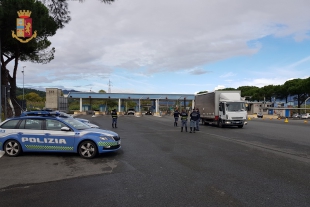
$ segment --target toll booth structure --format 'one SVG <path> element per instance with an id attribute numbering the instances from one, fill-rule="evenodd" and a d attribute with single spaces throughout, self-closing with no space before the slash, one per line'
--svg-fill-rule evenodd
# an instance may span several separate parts
<path id="1" fill-rule="evenodd" d="M 118 113 L 124 113 L 124 108 L 121 104 L 123 100 L 132 100 L 137 102 L 138 104 L 138 112 L 141 112 L 141 101 L 144 100 L 149 100 L 155 103 L 154 109 L 155 111 L 154 115 L 159 115 L 159 105 L 160 101 L 166 101 L 171 100 L 181 102 L 185 102 L 192 101 L 192 107 L 193 109 L 194 105 L 195 94 L 146 94 L 124 93 L 105 93 L 85 92 L 69 92 L 68 97 L 69 98 L 79 99 L 80 104 L 80 108 L 79 111 L 83 113 L 86 109 L 86 105 L 83 106 L 83 99 L 89 99 L 87 100 L 96 99 L 106 99 L 117 100 L 118 104 L 117 109 Z M 101 105 L 100 111 L 104 109 L 106 107 L 102 106 Z"/>

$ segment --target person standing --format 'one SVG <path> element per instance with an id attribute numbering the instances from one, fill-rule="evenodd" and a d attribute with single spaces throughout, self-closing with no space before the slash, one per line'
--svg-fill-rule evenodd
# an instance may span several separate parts
<path id="1" fill-rule="evenodd" d="M 174 118 L 175 122 L 174 120 L 174 126 L 177 127 L 177 124 L 180 114 L 177 108 L 174 112 Z"/>
<path id="2" fill-rule="evenodd" d="M 180 112 L 181 120 L 181 132 L 183 132 L 183 127 L 185 127 L 185 131 L 187 132 L 187 121 L 188 115 L 184 109 L 183 108 L 181 114 Z"/>
<path id="3" fill-rule="evenodd" d="M 197 112 L 195 108 L 192 113 L 190 115 L 190 133 L 192 133 L 192 129 L 194 134 L 196 129 L 197 124 L 198 123 L 196 123 L 199 118 L 199 114 Z"/>
<path id="4" fill-rule="evenodd" d="M 112 126 L 113 128 L 117 128 L 117 117 L 118 119 L 117 113 L 115 108 L 114 111 L 113 109 L 111 114 L 112 118 Z"/>
<path id="5" fill-rule="evenodd" d="M 196 131 L 201 131 L 199 130 L 200 116 L 199 109 L 197 108 L 196 110 L 199 116 L 198 120 L 196 122 Z"/>

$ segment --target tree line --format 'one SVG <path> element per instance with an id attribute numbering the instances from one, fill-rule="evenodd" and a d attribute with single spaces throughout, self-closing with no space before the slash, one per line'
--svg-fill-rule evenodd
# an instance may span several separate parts
<path id="1" fill-rule="evenodd" d="M 246 98 L 246 100 L 253 101 L 267 101 L 272 102 L 276 99 L 284 99 L 287 104 L 288 100 L 288 97 L 294 97 L 294 99 L 298 104 L 298 108 L 302 107 L 301 106 L 310 95 L 310 77 L 309 77 L 305 79 L 301 79 L 299 78 L 286 81 L 283 85 L 268 85 L 260 88 L 256 86 L 241 86 L 235 89 L 236 88 L 226 88 L 221 90 L 240 90 L 241 92 L 241 96 Z"/>

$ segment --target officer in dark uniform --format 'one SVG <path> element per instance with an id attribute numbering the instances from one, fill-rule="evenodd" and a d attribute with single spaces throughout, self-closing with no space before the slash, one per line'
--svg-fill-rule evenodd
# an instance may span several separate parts
<path id="1" fill-rule="evenodd" d="M 180 115 L 181 117 L 181 132 L 183 132 L 183 127 L 185 127 L 185 131 L 187 132 L 187 121 L 188 115 L 184 109 L 182 109 L 182 111 Z"/>
<path id="2" fill-rule="evenodd" d="M 177 108 L 174 112 L 174 120 L 175 118 L 174 125 L 176 128 L 177 124 L 180 114 Z"/>
<path id="3" fill-rule="evenodd" d="M 198 113 L 199 117 L 197 121 L 196 122 L 196 131 L 201 131 L 199 129 L 200 115 L 199 110 L 200 109 L 196 108 L 196 112 Z"/>
<path id="4" fill-rule="evenodd" d="M 197 124 L 198 123 L 196 123 L 198 119 L 199 121 L 200 116 L 199 112 L 198 114 L 195 108 L 192 113 L 190 115 L 190 133 L 192 133 L 192 129 L 195 134 Z"/>
<path id="5" fill-rule="evenodd" d="M 115 108 L 114 111 L 113 109 L 111 114 L 112 118 L 112 126 L 113 128 L 117 128 L 117 117 L 118 119 L 117 113 Z"/>

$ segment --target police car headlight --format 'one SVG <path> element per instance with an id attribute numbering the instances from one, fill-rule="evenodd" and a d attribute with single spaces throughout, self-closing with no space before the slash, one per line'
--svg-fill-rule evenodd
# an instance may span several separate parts
<path id="1" fill-rule="evenodd" d="M 109 140 L 110 140 L 110 138 L 106 136 L 100 136 L 100 140 L 104 141 Z"/>

